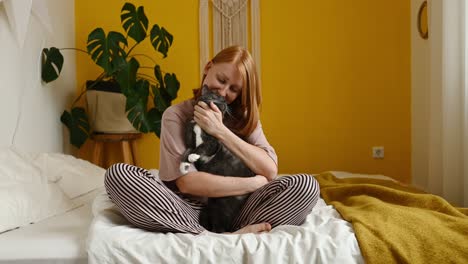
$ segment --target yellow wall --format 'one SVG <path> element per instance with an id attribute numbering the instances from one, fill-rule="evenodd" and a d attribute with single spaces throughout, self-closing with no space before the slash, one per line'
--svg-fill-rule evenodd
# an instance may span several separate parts
<path id="1" fill-rule="evenodd" d="M 281 173 L 318 172 L 329 170 L 340 170 L 365 173 L 380 173 L 409 182 L 410 176 L 410 7 L 409 1 L 400 0 L 390 3 L 371 0 L 347 1 L 330 0 L 274 1 L 261 1 L 261 35 L 262 73 L 264 103 L 262 109 L 262 120 L 265 132 L 278 153 Z M 181 83 L 178 101 L 190 97 L 192 88 L 199 85 L 198 52 L 198 1 L 176 0 L 168 1 L 156 0 L 132 1 L 135 5 L 143 5 L 151 23 L 157 23 L 167 28 L 174 36 L 174 44 L 162 65 L 165 70 L 176 73 Z M 119 13 L 124 1 L 101 1 L 79 0 L 76 4 L 76 22 L 77 46 L 85 47 L 87 34 L 97 26 L 119 30 Z M 158 167 L 159 141 L 154 135 L 147 135 L 138 142 L 140 165 L 144 167 Z M 88 59 L 78 55 L 78 83 L 95 75 Z M 371 146 L 385 146 L 385 160 L 374 160 L 371 156 Z M 81 151 L 83 157 L 89 157 L 89 143 Z"/>

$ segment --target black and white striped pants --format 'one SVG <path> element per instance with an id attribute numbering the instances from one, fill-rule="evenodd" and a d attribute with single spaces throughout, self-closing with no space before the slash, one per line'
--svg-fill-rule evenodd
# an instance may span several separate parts
<path id="1" fill-rule="evenodd" d="M 206 230 L 199 223 L 199 215 L 203 205 L 183 198 L 166 187 L 164 183 L 154 177 L 148 170 L 128 164 L 119 163 L 112 165 L 105 173 L 105 187 L 110 198 L 117 206 L 128 221 L 139 228 L 160 232 L 189 233 L 198 234 Z M 271 223 L 272 228 L 281 225 L 301 225 L 317 202 L 320 193 L 318 183 L 311 175 L 305 174 L 279 177 L 252 193 L 234 221 L 234 231 L 247 225 L 265 222 Z"/>

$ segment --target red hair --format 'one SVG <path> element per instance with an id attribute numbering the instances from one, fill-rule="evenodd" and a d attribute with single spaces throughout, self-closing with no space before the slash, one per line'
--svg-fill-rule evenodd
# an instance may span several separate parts
<path id="1" fill-rule="evenodd" d="M 261 89 L 255 64 L 253 58 L 247 50 L 239 46 L 231 46 L 220 51 L 211 61 L 213 64 L 220 63 L 230 63 L 235 64 L 243 80 L 242 90 L 236 100 L 230 104 L 232 114 L 232 118 L 228 119 L 226 123 L 229 128 L 235 133 L 242 137 L 246 137 L 251 134 L 256 127 L 259 119 L 259 110 L 262 100 L 261 93 Z M 196 100 L 201 94 L 201 89 L 195 89 L 194 94 Z M 202 85 L 206 76 L 205 74 L 202 78 Z"/>

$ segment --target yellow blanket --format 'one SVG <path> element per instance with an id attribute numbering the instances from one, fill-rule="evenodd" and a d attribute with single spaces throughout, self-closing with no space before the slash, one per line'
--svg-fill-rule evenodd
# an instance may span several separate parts
<path id="1" fill-rule="evenodd" d="M 321 194 L 326 203 L 334 206 L 344 219 L 352 223 L 363 255 L 367 263 L 468 263 L 468 208 L 458 208 L 454 207 L 441 197 L 423 192 L 414 188 L 383 180 L 359 178 L 338 179 L 330 173 L 323 173 L 315 177 L 320 182 Z"/>

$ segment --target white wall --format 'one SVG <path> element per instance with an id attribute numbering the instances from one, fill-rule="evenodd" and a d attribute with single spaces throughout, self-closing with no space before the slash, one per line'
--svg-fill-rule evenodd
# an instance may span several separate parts
<path id="1" fill-rule="evenodd" d="M 26 25 L 26 36 L 22 48 L 18 41 L 12 24 L 7 15 L 7 2 L 16 0 L 2 0 L 0 4 L 0 38 L 1 42 L 0 55 L 0 120 L 1 124 L 0 135 L 0 147 L 11 146 L 13 145 L 24 151 L 55 152 L 63 152 L 68 153 L 72 152 L 68 142 L 67 135 L 59 119 L 62 112 L 69 103 L 74 95 L 76 87 L 75 68 L 75 53 L 64 54 L 65 58 L 64 68 L 58 81 L 49 84 L 43 84 L 40 79 L 40 56 L 42 48 L 51 46 L 62 47 L 74 47 L 74 1 L 66 0 L 33 0 L 34 4 L 44 5 L 48 10 L 52 32 L 48 32 L 47 28 L 37 14 L 30 12 L 29 21 Z M 24 22 L 29 18 L 21 16 Z"/>

